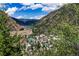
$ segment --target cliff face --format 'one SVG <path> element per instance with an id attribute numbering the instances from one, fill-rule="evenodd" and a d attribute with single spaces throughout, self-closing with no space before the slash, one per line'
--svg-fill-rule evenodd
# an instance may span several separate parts
<path id="1" fill-rule="evenodd" d="M 10 28 L 11 31 L 16 31 L 21 29 L 22 27 L 18 24 L 10 17 L 4 12 L 2 11 L 0 11 L 0 17 L 5 17 L 5 18 L 2 22 L 6 21 L 5 22 L 5 25 L 9 28 Z"/>
<path id="2" fill-rule="evenodd" d="M 79 4 L 65 4 L 64 6 L 57 10 L 49 13 L 47 16 L 43 17 L 40 21 L 35 27 L 34 30 L 33 28 L 34 33 L 39 33 L 37 34 L 43 33 L 47 33 L 48 35 L 49 31 L 50 29 L 50 32 L 52 32 L 52 28 L 54 28 L 59 27 L 59 23 L 60 25 L 61 23 L 60 28 L 63 24 L 63 23 L 67 23 L 68 24 L 78 26 L 79 24 Z"/>

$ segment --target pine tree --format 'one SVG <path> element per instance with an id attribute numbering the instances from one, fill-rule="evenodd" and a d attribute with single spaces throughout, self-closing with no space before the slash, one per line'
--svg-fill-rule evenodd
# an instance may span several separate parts
<path id="1" fill-rule="evenodd" d="M 4 56 L 2 55 L 6 56 L 10 56 L 13 55 L 11 56 L 23 55 L 21 54 L 20 41 L 19 43 L 20 37 L 16 36 L 16 35 L 12 37 L 11 35 L 10 37 L 10 29 L 6 24 L 6 23 L 9 19 L 7 15 L 2 11 L 0 11 L 0 55 Z"/>

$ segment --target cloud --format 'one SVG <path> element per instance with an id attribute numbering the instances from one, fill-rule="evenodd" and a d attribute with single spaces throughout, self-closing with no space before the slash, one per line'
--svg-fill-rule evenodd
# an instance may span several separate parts
<path id="1" fill-rule="evenodd" d="M 23 7 L 19 8 L 19 10 L 27 10 L 26 6 L 21 6 Z"/>
<path id="2" fill-rule="evenodd" d="M 53 11 L 57 9 L 56 7 L 44 7 L 43 6 L 42 11 L 44 11 L 48 12 Z"/>
<path id="3" fill-rule="evenodd" d="M 49 12 L 53 11 L 60 8 L 60 7 L 64 5 L 65 4 L 59 3 L 43 3 L 45 4 L 42 4 L 46 6 L 42 8 L 42 11 Z"/>
<path id="4" fill-rule="evenodd" d="M 27 19 L 39 19 L 45 16 L 46 15 L 41 15 L 35 16 L 31 16 L 28 18 L 26 15 L 26 18 L 20 15 L 21 16 L 14 17 L 18 19 L 23 19 L 23 18 Z"/>
<path id="5" fill-rule="evenodd" d="M 45 16 L 46 15 L 37 15 L 39 16 L 30 17 L 30 19 L 39 19 Z"/>
<path id="6" fill-rule="evenodd" d="M 20 19 L 24 17 L 22 16 L 19 16 L 17 17 L 14 18 Z"/>
<path id="7" fill-rule="evenodd" d="M 0 3 L 0 6 L 1 8 L 6 6 L 5 5 L 4 3 Z"/>
<path id="8" fill-rule="evenodd" d="M 41 4 L 37 4 L 32 3 L 28 4 L 22 4 L 25 5 L 18 10 L 25 10 L 30 9 L 34 10 L 38 8 L 42 8 L 44 6 Z M 27 8 L 26 5 L 29 5 Z"/>
<path id="9" fill-rule="evenodd" d="M 9 14 L 10 15 L 14 14 L 18 9 L 19 8 L 13 7 L 12 8 L 8 8 L 5 12 Z"/>
<path id="10" fill-rule="evenodd" d="M 55 7 L 64 5 L 64 3 L 42 3 L 42 4 L 47 6 L 50 7 Z"/>
<path id="11" fill-rule="evenodd" d="M 26 9 L 32 9 L 33 10 L 38 8 L 42 8 L 44 6 L 41 4 L 31 4 L 33 5 L 29 5 L 31 6 Z"/>
<path id="12" fill-rule="evenodd" d="M 30 5 L 35 3 L 20 3 L 23 5 Z"/>
<path id="13" fill-rule="evenodd" d="M 56 9 L 60 8 L 62 6 L 64 5 L 62 3 L 20 3 L 23 6 L 19 8 L 19 7 L 16 6 L 16 7 L 11 7 L 6 10 L 5 12 L 9 14 L 11 16 L 14 14 L 15 18 L 21 19 L 20 18 L 30 18 L 30 19 L 39 19 L 46 15 L 40 15 L 40 12 L 39 15 L 33 16 L 32 15 L 28 17 L 25 16 L 19 15 L 17 17 L 15 15 L 16 14 L 16 11 L 23 11 L 24 10 L 27 11 L 27 9 L 31 9 L 31 10 L 34 10 L 39 8 L 41 8 L 41 11 L 43 11 L 43 12 L 47 12 L 47 13 L 51 11 L 57 10 Z M 33 12 L 33 11 L 32 11 Z M 38 12 L 39 12 L 39 11 Z M 14 14 L 15 13 L 15 14 Z"/>
<path id="14" fill-rule="evenodd" d="M 19 4 L 24 5 L 18 10 L 25 10 L 29 9 L 30 6 L 35 4 L 33 3 L 21 3 Z M 29 7 L 26 7 L 27 6 Z"/>
<path id="15" fill-rule="evenodd" d="M 43 11 L 49 12 L 57 9 L 64 5 L 63 3 L 40 3 L 36 4 L 32 3 L 22 3 L 22 5 L 25 5 L 18 10 L 25 10 L 30 9 L 34 10 L 40 8 L 41 8 L 42 12 Z M 26 8 L 26 6 L 27 6 L 27 7 Z"/>

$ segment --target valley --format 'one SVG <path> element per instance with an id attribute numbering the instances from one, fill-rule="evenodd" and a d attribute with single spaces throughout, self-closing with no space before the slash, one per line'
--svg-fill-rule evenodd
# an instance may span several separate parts
<path id="1" fill-rule="evenodd" d="M 8 55 L 11 56 L 9 55 L 17 56 L 15 55 L 20 56 L 78 56 L 79 54 L 79 4 L 74 3 L 72 4 L 66 4 L 60 8 L 54 11 L 52 11 L 45 16 L 39 19 L 18 19 L 10 16 L 6 13 L 4 11 L 0 11 L 0 46 L 1 50 L 0 51 L 0 55 L 6 55 L 4 56 Z"/>

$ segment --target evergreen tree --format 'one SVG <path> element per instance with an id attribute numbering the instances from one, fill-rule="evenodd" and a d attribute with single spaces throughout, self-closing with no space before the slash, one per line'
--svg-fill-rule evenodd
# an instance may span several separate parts
<path id="1" fill-rule="evenodd" d="M 0 55 L 4 56 L 2 55 L 7 56 L 12 55 L 12 56 L 16 55 L 15 56 L 19 55 L 23 55 L 21 53 L 20 42 L 19 41 L 20 37 L 16 36 L 16 35 L 12 37 L 11 35 L 10 37 L 10 28 L 9 28 L 7 24 L 6 26 L 8 19 L 9 21 L 9 17 L 2 11 L 0 11 Z"/>

